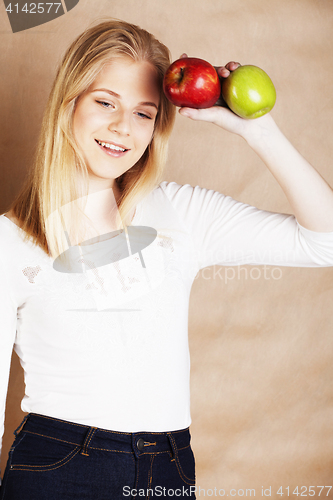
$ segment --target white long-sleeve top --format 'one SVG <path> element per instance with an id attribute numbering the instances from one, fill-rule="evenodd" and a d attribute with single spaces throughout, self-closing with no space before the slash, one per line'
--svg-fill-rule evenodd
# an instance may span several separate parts
<path id="1" fill-rule="evenodd" d="M 54 270 L 52 258 L 31 242 L 23 242 L 19 228 L 3 215 L 0 219 L 0 436 L 3 432 L 4 414 L 12 348 L 18 355 L 24 370 L 26 389 L 21 406 L 23 411 L 42 414 L 78 423 L 124 432 L 149 431 L 167 431 L 185 428 L 191 424 L 189 383 L 190 363 L 188 344 L 188 310 L 191 287 L 197 272 L 206 266 L 219 265 L 260 264 L 306 267 L 333 266 L 333 233 L 316 233 L 300 226 L 294 216 L 260 210 L 212 190 L 169 182 L 163 182 L 138 205 L 132 225 L 157 229 L 157 238 L 140 252 L 123 259 L 79 273 L 67 273 Z"/>

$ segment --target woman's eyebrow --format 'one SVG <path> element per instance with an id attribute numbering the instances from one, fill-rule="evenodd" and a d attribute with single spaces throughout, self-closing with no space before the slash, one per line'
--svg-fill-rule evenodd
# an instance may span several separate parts
<path id="1" fill-rule="evenodd" d="M 121 96 L 110 89 L 101 88 L 99 89 L 95 89 L 91 91 L 93 92 L 102 91 L 106 92 L 115 97 L 118 99 L 121 99 Z M 158 106 L 153 102 L 147 101 L 143 101 L 145 102 L 140 102 L 139 105 L 145 105 L 155 107 L 158 111 Z"/>

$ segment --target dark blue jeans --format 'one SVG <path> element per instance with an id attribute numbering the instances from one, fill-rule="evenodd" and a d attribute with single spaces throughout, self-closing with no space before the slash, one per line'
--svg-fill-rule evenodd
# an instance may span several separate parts
<path id="1" fill-rule="evenodd" d="M 2 485 L 0 491 L 0 500 L 112 500 L 168 498 L 172 497 L 195 499 L 195 464 L 190 442 L 189 429 L 169 432 L 153 433 L 142 432 L 132 433 L 116 432 L 72 423 L 36 414 L 29 414 L 15 433 L 15 439 L 10 451 Z"/>

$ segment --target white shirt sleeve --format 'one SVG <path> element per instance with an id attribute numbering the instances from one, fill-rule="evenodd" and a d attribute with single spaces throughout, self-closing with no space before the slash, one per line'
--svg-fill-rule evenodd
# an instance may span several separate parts
<path id="1" fill-rule="evenodd" d="M 333 266 L 333 232 L 323 233 L 311 231 L 301 226 L 293 215 L 275 213 L 259 209 L 235 200 L 216 191 L 187 184 L 179 185 L 174 182 L 163 182 L 161 185 L 190 235 L 193 241 L 194 250 L 197 254 L 199 269 L 213 265 L 263 264 L 302 267 Z"/>
<path id="2" fill-rule="evenodd" d="M 4 419 L 9 376 L 12 352 L 16 334 L 17 312 L 17 306 L 14 299 L 11 284 L 4 264 L 2 261 L 0 255 L 0 453 L 1 451 L 2 440 L 4 429 Z"/>

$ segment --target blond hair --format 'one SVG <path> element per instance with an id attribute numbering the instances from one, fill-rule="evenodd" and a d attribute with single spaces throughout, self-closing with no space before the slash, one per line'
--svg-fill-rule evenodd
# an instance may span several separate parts
<path id="1" fill-rule="evenodd" d="M 138 162 L 116 180 L 121 193 L 118 209 L 121 220 L 129 225 L 127 218 L 131 210 L 161 182 L 167 153 L 167 143 L 173 126 L 175 115 L 175 108 L 166 98 L 162 89 L 163 76 L 170 63 L 170 51 L 151 34 L 137 26 L 123 21 L 110 19 L 89 28 L 76 39 L 68 49 L 59 68 L 50 93 L 43 120 L 33 168 L 22 190 L 12 205 L 12 210 L 25 234 L 25 238 L 30 238 L 46 252 L 55 258 L 69 246 L 59 217 L 53 217 L 62 207 L 87 194 L 88 184 L 88 174 L 87 167 L 74 139 L 72 124 L 76 100 L 82 93 L 88 89 L 104 66 L 116 58 L 125 56 L 130 57 L 135 61 L 146 61 L 152 64 L 157 71 L 160 94 L 160 102 L 152 140 L 143 155 Z M 78 192 L 76 179 L 79 171 L 85 181 L 85 192 Z M 77 214 L 73 212 L 71 220 L 73 228 L 77 226 Z"/>

